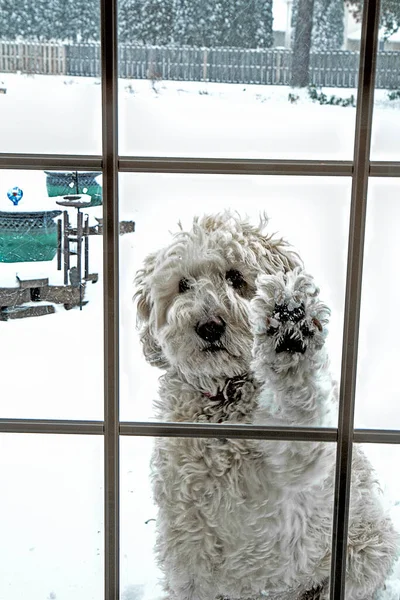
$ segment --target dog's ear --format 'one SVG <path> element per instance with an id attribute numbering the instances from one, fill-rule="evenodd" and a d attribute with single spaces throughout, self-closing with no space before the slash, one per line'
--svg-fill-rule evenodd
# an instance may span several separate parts
<path id="1" fill-rule="evenodd" d="M 139 270 L 136 275 L 135 280 L 136 291 L 134 297 L 134 301 L 136 301 L 137 313 L 136 323 L 139 333 L 144 355 L 147 361 L 152 365 L 162 368 L 168 367 L 168 364 L 156 339 L 154 333 L 154 319 L 152 313 L 153 306 L 151 296 L 151 281 L 154 270 L 157 254 L 151 254 L 145 259 L 143 269 Z"/>

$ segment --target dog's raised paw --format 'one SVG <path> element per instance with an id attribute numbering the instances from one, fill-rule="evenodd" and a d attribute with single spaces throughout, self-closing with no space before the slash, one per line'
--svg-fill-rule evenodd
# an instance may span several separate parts
<path id="1" fill-rule="evenodd" d="M 291 355 L 302 355 L 309 354 L 323 346 L 327 332 L 326 328 L 330 312 L 327 306 L 319 300 L 319 290 L 311 276 L 300 269 L 275 275 L 260 275 L 257 281 L 257 293 L 251 304 L 253 330 L 255 337 L 256 345 L 262 345 L 263 354 L 267 358 L 269 353 Z"/>

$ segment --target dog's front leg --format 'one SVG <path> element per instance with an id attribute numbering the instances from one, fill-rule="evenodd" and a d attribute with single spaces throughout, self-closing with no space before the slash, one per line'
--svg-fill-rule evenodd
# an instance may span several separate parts
<path id="1" fill-rule="evenodd" d="M 256 377 L 262 384 L 259 401 L 259 407 L 255 417 L 255 423 L 277 426 L 329 426 L 336 406 L 336 387 L 330 376 L 328 358 L 324 347 L 329 310 L 318 298 L 319 291 L 310 275 L 298 269 L 272 276 L 261 275 L 257 283 L 257 293 L 251 304 L 251 317 L 254 336 L 253 369 Z M 290 441 L 278 442 L 263 443 L 268 456 L 268 465 L 276 482 L 288 487 L 301 487 L 314 483 L 318 477 L 326 476 L 326 463 L 331 463 L 334 450 L 330 444 Z"/>

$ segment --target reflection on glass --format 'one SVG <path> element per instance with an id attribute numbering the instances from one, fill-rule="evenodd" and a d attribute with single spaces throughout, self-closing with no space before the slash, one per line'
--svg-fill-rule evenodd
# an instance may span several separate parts
<path id="1" fill-rule="evenodd" d="M 99 154 L 101 149 L 100 42 L 100 0 L 68 1 L 59 3 L 48 0 L 16 0 L 12 2 L 2 2 L 0 17 L 0 141 L 0 152 L 87 154 Z"/>
<path id="2" fill-rule="evenodd" d="M 0 175 L 0 319 L 2 343 L 0 349 L 3 393 L 0 402 L 0 412 L 3 417 L 38 418 L 102 418 L 102 367 L 103 363 L 102 340 L 102 178 L 100 172 L 21 171 L 1 170 Z"/>
<path id="3" fill-rule="evenodd" d="M 394 308 L 394 317 L 390 313 L 391 299 L 397 298 L 400 290 L 398 277 L 394 276 L 397 271 L 397 260 L 400 250 L 398 231 L 400 220 L 400 211 L 397 201 L 400 190 L 400 182 L 396 179 L 371 179 L 368 200 L 365 253 L 363 277 L 356 407 L 356 427 L 362 427 L 395 429 L 399 427 L 400 416 L 398 397 L 398 384 L 396 376 L 399 357 L 398 338 L 400 334 L 400 326 Z"/>
<path id="4" fill-rule="evenodd" d="M 140 3 L 120 2 L 119 19 L 120 153 L 137 155 L 266 157 L 271 158 L 352 158 L 359 55 L 358 48 L 353 48 L 353 38 L 362 27 L 343 2 L 270 0 L 247 3 L 237 0 L 215 4 L 196 0 L 192 2 L 164 2 L 161 7 L 150 0 Z"/>
<path id="5" fill-rule="evenodd" d="M 103 518 L 103 489 L 102 438 L 94 436 L 51 436 L 22 434 L 18 435 L 2 434 L 0 438 L 0 476 L 2 483 L 2 493 L 0 497 L 0 509 L 2 516 L 2 542 L 0 546 L 0 559 L 2 567 L 0 582 L 0 597 L 9 600 L 28 598 L 55 600 L 59 598 L 73 598 L 80 600 L 91 598 L 103 598 L 104 581 Z"/>
<path id="6" fill-rule="evenodd" d="M 393 471 L 400 457 L 400 447 L 395 445 L 364 444 L 355 446 L 353 450 L 353 465 L 350 504 L 350 521 L 348 541 L 349 559 L 346 577 L 346 595 L 353 598 L 358 591 L 358 597 L 377 597 L 386 598 L 397 597 L 400 584 L 399 541 L 400 523 L 400 486 L 397 478 L 393 478 Z"/>
<path id="7" fill-rule="evenodd" d="M 332 463 L 335 459 L 335 445 L 303 442 L 274 442 L 243 440 L 160 438 L 153 440 L 121 438 L 121 582 L 122 598 L 138 597 L 151 598 L 161 595 L 163 587 L 183 596 L 183 588 L 188 585 L 205 590 L 208 598 L 223 596 L 242 598 L 261 597 L 260 591 L 273 592 L 273 597 L 282 597 L 290 591 L 293 598 L 307 591 L 326 588 L 326 579 L 329 575 L 333 502 Z M 152 484 L 149 467 L 153 443 L 155 447 L 152 463 Z"/>
<path id="8" fill-rule="evenodd" d="M 249 300 L 255 293 L 257 273 L 270 274 L 295 265 L 298 259 L 285 245 L 274 245 L 267 237 L 277 232 L 273 239 L 286 238 L 291 242 L 322 291 L 321 298 L 333 310 L 326 344 L 332 361 L 332 370 L 336 378 L 340 364 L 342 319 L 347 238 L 347 223 L 350 194 L 349 181 L 341 180 L 303 178 L 299 180 L 278 177 L 256 178 L 249 177 L 153 176 L 123 175 L 121 179 L 121 219 L 129 215 L 135 218 L 136 233 L 128 239 L 122 238 L 120 246 L 121 293 L 121 416 L 125 420 L 154 418 L 152 403 L 158 396 L 158 379 L 168 364 L 180 371 L 185 380 L 193 376 L 201 378 L 194 387 L 199 392 L 215 397 L 224 387 L 221 381 L 217 384 L 219 370 L 227 378 L 253 374 L 255 369 L 250 366 L 253 334 L 249 322 Z M 184 231 L 191 231 L 193 216 L 221 212 L 228 208 L 250 218 L 250 226 L 232 219 L 225 224 L 210 220 L 203 228 L 205 232 L 174 239 L 169 233 L 179 231 L 177 224 L 180 219 Z M 156 417 L 171 420 L 208 420 L 197 412 L 201 395 L 191 405 L 192 412 L 157 413 Z M 278 349 L 278 361 L 292 351 L 279 346 L 279 329 L 269 339 Z M 133 284 L 134 272 L 145 268 L 135 286 L 141 293 L 137 300 L 138 313 L 132 299 L 135 289 Z M 265 210 L 271 219 L 263 234 L 257 230 L 260 215 Z M 316 315 L 303 315 L 297 319 L 291 314 L 287 325 L 299 322 L 301 327 Z M 303 353 L 304 330 L 292 334 L 299 342 L 299 353 Z M 310 339 L 314 345 L 323 331 L 315 331 L 311 321 Z M 274 317 L 274 308 L 266 305 L 261 320 Z M 145 259 L 152 253 L 168 247 L 169 251 L 158 255 L 156 269 L 154 259 Z M 135 329 L 136 315 L 140 320 L 142 344 Z M 300 424 L 301 416 L 296 415 L 291 424 Z M 207 324 L 202 322 L 207 317 L 216 321 Z"/>

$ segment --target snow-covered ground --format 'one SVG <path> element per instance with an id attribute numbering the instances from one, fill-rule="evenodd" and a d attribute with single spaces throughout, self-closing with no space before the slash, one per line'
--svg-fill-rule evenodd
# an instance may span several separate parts
<path id="1" fill-rule="evenodd" d="M 156 82 L 154 92 L 148 80 L 133 81 L 124 79 L 119 84 L 120 108 L 119 115 L 120 155 L 177 156 L 203 156 L 322 159 L 348 160 L 352 158 L 355 120 L 355 109 L 321 106 L 310 102 L 306 93 L 294 91 L 300 97 L 296 104 L 289 105 L 287 100 L 290 89 L 283 86 L 266 86 L 185 82 Z M 7 88 L 7 93 L 0 96 L 0 152 L 91 154 L 101 154 L 101 88 L 100 79 L 0 74 L 0 85 Z M 377 90 L 373 133 L 372 154 L 373 160 L 400 160 L 400 151 L 397 141 L 400 136 L 400 101 L 389 101 L 385 90 Z M 345 98 L 356 93 L 354 89 L 334 88 L 323 91 Z"/>
<path id="2" fill-rule="evenodd" d="M 134 274 L 146 254 L 166 242 L 179 219 L 188 227 L 194 214 L 231 208 L 256 219 L 263 210 L 270 216 L 270 230 L 279 232 L 299 250 L 308 269 L 314 274 L 332 310 L 329 345 L 334 373 L 339 375 L 351 182 L 348 178 L 162 175 L 124 174 L 120 176 L 120 219 L 135 219 L 137 232 L 120 238 L 121 336 L 121 419 L 126 420 L 152 420 L 152 401 L 156 396 L 158 372 L 144 363 L 135 330 L 135 313 L 132 301 Z M 88 600 L 102 598 L 103 552 L 103 482 L 101 438 L 79 436 L 0 435 L 1 516 L 0 571 L 0 600 L 65 600 Z M 355 109 L 315 105 L 303 94 L 295 105 L 287 103 L 288 88 L 166 82 L 159 82 L 156 93 L 148 81 L 120 81 L 120 122 L 121 154 L 224 156 L 291 158 L 352 159 Z M 58 308 L 55 315 L 0 323 L 1 417 L 80 419 L 103 419 L 102 237 L 90 238 L 90 270 L 100 273 L 99 283 L 87 286 L 89 303 L 82 311 Z M 400 222 L 400 181 L 384 178 L 370 182 L 357 396 L 356 425 L 362 427 L 400 428 L 396 378 L 400 325 L 396 311 L 400 285 L 396 270 L 400 241 L 397 229 Z M 99 153 L 101 140 L 100 87 L 97 80 L 0 75 L 7 87 L 7 95 L 0 95 L 0 152 Z M 148 464 L 152 439 L 121 439 L 121 558 L 122 598 L 152 600 L 160 595 L 153 555 L 155 509 L 151 501 Z M 373 159 L 400 159 L 400 102 L 389 102 L 381 90 L 376 101 Z M 25 191 L 20 210 L 54 209 L 54 201 L 47 198 L 44 172 L 0 170 L 0 211 L 13 209 L 5 191 L 17 184 Z M 400 529 L 400 482 L 393 474 L 400 459 L 399 447 L 378 445 L 366 447 L 378 473 L 392 515 Z M 20 277 L 48 277 L 55 282 L 59 277 L 55 261 L 48 263 L 0 264 L 0 287 L 12 285 L 17 273 Z M 386 597 L 400 599 L 397 568 Z M 331 90 L 345 98 L 354 90 Z M 93 220 L 101 209 L 87 209 Z"/>

